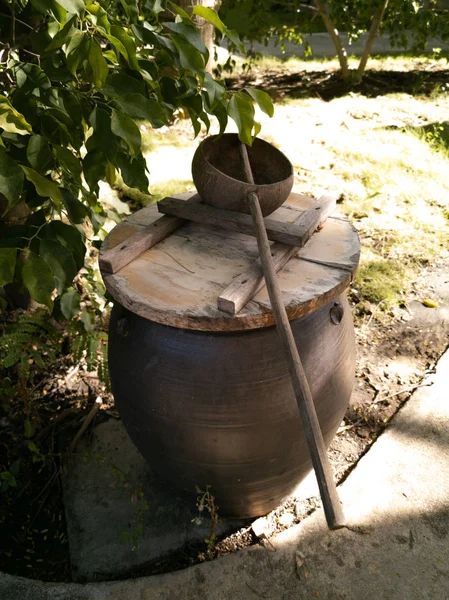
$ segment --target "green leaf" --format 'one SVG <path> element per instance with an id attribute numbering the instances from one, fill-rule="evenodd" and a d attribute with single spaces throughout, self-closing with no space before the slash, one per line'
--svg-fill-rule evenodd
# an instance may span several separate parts
<path id="1" fill-rule="evenodd" d="M 24 426 L 24 437 L 26 438 L 30 438 L 34 435 L 35 431 L 29 419 L 25 419 Z"/>
<path id="2" fill-rule="evenodd" d="M 25 166 L 21 165 L 27 179 L 34 184 L 34 185 L 39 196 L 51 198 L 55 203 L 59 208 L 61 204 L 61 198 L 59 188 L 55 182 L 48 179 L 42 176 L 33 169 L 29 168 Z"/>
<path id="3" fill-rule="evenodd" d="M 80 297 L 78 293 L 75 289 L 72 288 L 62 295 L 61 300 L 61 311 L 63 315 L 67 320 L 71 319 L 79 313 L 80 309 Z"/>
<path id="4" fill-rule="evenodd" d="M 58 220 L 50 222 L 41 229 L 40 233 L 40 237 L 46 239 L 56 241 L 70 250 L 74 259 L 77 269 L 80 270 L 84 265 L 84 258 L 86 250 L 81 233 L 73 226 Z"/>
<path id="5" fill-rule="evenodd" d="M 116 175 L 117 175 L 116 171 L 115 166 L 108 162 L 106 167 L 106 171 L 105 176 L 107 183 L 111 186 L 115 185 L 116 179 Z"/>
<path id="6" fill-rule="evenodd" d="M 106 33 L 109 33 L 111 28 L 110 23 L 107 16 L 107 12 L 101 7 L 99 3 L 95 2 L 89 2 L 86 6 L 86 11 L 90 14 L 92 23 L 96 26 L 104 29 Z"/>
<path id="7" fill-rule="evenodd" d="M 56 0 L 58 4 L 60 4 L 63 8 L 67 10 L 67 12 L 73 14 L 77 14 L 78 16 L 82 15 L 85 9 L 85 4 L 83 0 Z"/>
<path id="8" fill-rule="evenodd" d="M 88 213 L 88 209 L 81 201 L 77 199 L 73 193 L 66 189 L 60 188 L 61 195 L 63 203 L 67 211 L 70 221 L 75 224 L 81 224 L 84 220 Z"/>
<path id="9" fill-rule="evenodd" d="M 213 24 L 215 28 L 219 30 L 223 35 L 225 34 L 227 29 L 226 26 L 220 18 L 217 13 L 214 9 L 198 5 L 195 5 L 192 14 L 197 15 L 203 18 Z"/>
<path id="10" fill-rule="evenodd" d="M 170 53 L 176 52 L 176 48 L 172 41 L 167 37 L 160 35 L 153 31 L 145 27 L 133 25 L 132 30 L 135 35 L 140 41 L 144 43 L 155 47 L 155 49 L 164 48 Z"/>
<path id="11" fill-rule="evenodd" d="M 170 1 L 169 4 L 171 9 L 174 11 L 184 19 L 190 19 L 190 17 L 188 13 L 182 8 L 174 3 Z M 162 9 L 157 12 L 161 12 L 165 9 L 161 8 Z M 153 7 L 153 11 L 156 12 L 154 8 Z M 154 3 L 157 4 L 157 2 Z"/>
<path id="12" fill-rule="evenodd" d="M 33 168 L 39 171 L 45 171 L 50 165 L 52 161 L 52 155 L 48 141 L 44 136 L 38 135 L 32 135 L 29 140 L 27 150 L 27 158 Z"/>
<path id="13" fill-rule="evenodd" d="M 66 24 L 59 30 L 53 38 L 50 44 L 45 48 L 45 52 L 53 51 L 60 48 L 70 40 L 71 36 L 75 34 L 78 30 L 74 26 L 76 17 L 74 16 L 68 20 Z"/>
<path id="14" fill-rule="evenodd" d="M 98 150 L 92 150 L 87 153 L 83 160 L 83 170 L 85 178 L 90 190 L 96 194 L 98 191 L 98 182 L 104 179 L 106 170 L 107 162 L 106 155 Z"/>
<path id="15" fill-rule="evenodd" d="M 16 262 L 17 252 L 17 248 L 0 248 L 0 288 L 7 284 L 13 281 Z"/>
<path id="16" fill-rule="evenodd" d="M 4 129 L 4 131 L 21 135 L 26 135 L 32 132 L 32 126 L 26 121 L 25 117 L 12 106 L 8 98 L 0 95 L 0 128 Z"/>
<path id="17" fill-rule="evenodd" d="M 131 117 L 136 118 L 145 119 L 149 121 L 154 128 L 162 127 L 168 123 L 166 115 L 163 110 L 160 102 L 151 98 L 149 99 L 139 94 L 130 93 L 120 97 L 117 97 L 115 101 L 125 113 Z"/>
<path id="18" fill-rule="evenodd" d="M 136 46 L 134 41 L 125 30 L 124 28 L 116 25 L 111 27 L 111 34 L 107 36 L 116 48 L 124 57 L 127 61 L 130 67 L 139 71 L 139 65 L 136 56 Z"/>
<path id="19" fill-rule="evenodd" d="M 51 298 L 52 293 L 55 287 L 55 280 L 50 268 L 42 258 L 34 252 L 30 252 L 25 259 L 22 272 L 23 283 L 28 290 L 32 298 L 38 302 L 47 306 L 51 312 L 53 306 L 53 302 Z"/>
<path id="20" fill-rule="evenodd" d="M 200 52 L 204 54 L 208 55 L 209 53 L 205 45 L 200 36 L 198 31 L 192 22 L 166 22 L 162 24 L 166 27 L 166 28 L 183 37 L 194 47 Z"/>
<path id="21" fill-rule="evenodd" d="M 120 169 L 122 177 L 126 185 L 132 188 L 136 188 L 144 193 L 148 193 L 148 179 L 146 173 L 145 162 L 143 158 L 142 163 L 138 158 L 130 159 L 126 154 L 117 154 L 117 165 Z"/>
<path id="22" fill-rule="evenodd" d="M 54 146 L 54 150 L 57 158 L 62 168 L 65 172 L 68 177 L 74 180 L 77 184 L 81 185 L 81 180 L 82 166 L 80 160 L 67 148 L 60 146 Z"/>
<path id="23" fill-rule="evenodd" d="M 430 298 L 427 298 L 422 300 L 422 304 L 426 307 L 431 308 L 438 308 L 438 302 Z"/>
<path id="24" fill-rule="evenodd" d="M 250 146 L 252 145 L 253 139 L 252 131 L 255 124 L 254 117 L 255 112 L 252 101 L 248 95 L 242 92 L 237 92 L 232 97 L 228 105 L 228 115 L 234 120 L 237 125 L 239 134 L 239 140 Z"/>
<path id="25" fill-rule="evenodd" d="M 96 150 L 100 152 L 113 162 L 117 152 L 119 144 L 118 138 L 112 134 L 111 127 L 111 114 L 97 105 L 89 117 L 89 121 L 95 131 L 93 133 L 86 142 L 86 149 L 90 153 Z M 100 157 L 100 163 L 104 164 L 104 157 Z M 89 160 L 87 163 L 90 169 L 90 166 Z M 99 169 L 95 170 L 99 172 Z"/>
<path id="26" fill-rule="evenodd" d="M 18 88 L 20 89 L 23 94 L 33 93 L 35 89 L 40 89 L 47 90 L 51 87 L 51 83 L 48 77 L 45 73 L 39 66 L 32 63 L 20 63 L 14 68 Z"/>
<path id="27" fill-rule="evenodd" d="M 220 127 L 219 135 L 222 135 L 225 131 L 227 126 L 228 120 L 228 115 L 226 107 L 222 99 L 221 101 L 217 102 L 213 109 L 211 113 L 216 117 Z"/>
<path id="28" fill-rule="evenodd" d="M 41 239 L 39 247 L 39 254 L 45 261 L 50 268 L 55 280 L 57 290 L 60 294 L 65 288 L 71 284 L 77 272 L 77 268 L 73 256 L 69 249 L 57 242 L 47 239 Z"/>
<path id="29" fill-rule="evenodd" d="M 22 191 L 24 178 L 23 173 L 19 165 L 8 155 L 4 149 L 0 147 L 0 193 L 4 195 L 8 201 L 7 211 L 19 202 Z"/>
<path id="30" fill-rule="evenodd" d="M 135 19 L 137 18 L 139 14 L 139 10 L 137 4 L 137 0 L 120 0 L 121 3 L 128 19 Z"/>
<path id="31" fill-rule="evenodd" d="M 110 73 L 102 90 L 103 93 L 107 96 L 113 97 L 122 96 L 129 94 L 139 94 L 143 95 L 145 92 L 145 86 L 143 82 L 138 80 L 123 73 Z"/>
<path id="32" fill-rule="evenodd" d="M 259 106 L 263 112 L 267 114 L 270 117 L 272 117 L 274 113 L 274 107 L 270 96 L 265 92 L 261 90 L 254 88 L 249 88 L 245 88 L 245 90 Z"/>
<path id="33" fill-rule="evenodd" d="M 222 99 L 225 94 L 226 90 L 224 86 L 218 83 L 209 73 L 205 73 L 205 77 L 204 79 L 203 86 L 207 94 L 210 109 L 212 110 L 216 103 L 217 102 Z"/>
<path id="34" fill-rule="evenodd" d="M 166 10 L 167 10 L 167 8 L 166 4 L 167 4 L 166 0 L 152 0 L 152 4 L 151 11 L 157 15 L 162 12 Z M 180 10 L 178 11 L 180 11 L 184 10 L 179 7 L 176 7 Z M 185 11 L 183 11 L 186 15 Z"/>
<path id="35" fill-rule="evenodd" d="M 93 75 L 93 82 L 95 86 L 99 89 L 101 89 L 106 81 L 109 71 L 107 63 L 103 56 L 101 48 L 95 41 L 92 41 L 89 52 L 89 63 L 92 69 Z"/>
<path id="36" fill-rule="evenodd" d="M 119 137 L 124 139 L 133 155 L 135 156 L 140 152 L 141 144 L 141 136 L 140 131 L 133 119 L 123 112 L 113 109 L 111 123 L 111 129 L 113 133 Z"/>
<path id="37" fill-rule="evenodd" d="M 85 330 L 88 332 L 92 332 L 94 329 L 94 318 L 91 312 L 88 311 L 87 308 L 83 308 L 81 315 L 81 321 L 83 322 Z"/>
<path id="38" fill-rule="evenodd" d="M 225 35 L 231 42 L 237 46 L 240 51 L 240 52 L 245 53 L 245 49 L 243 44 L 238 34 L 235 30 L 226 29 L 225 34 Z"/>
<path id="39" fill-rule="evenodd" d="M 79 68 L 84 62 L 89 60 L 89 57 L 91 45 L 91 41 L 88 35 L 84 32 L 76 32 L 71 38 L 66 50 L 67 66 L 71 74 L 75 76 Z"/>
<path id="40" fill-rule="evenodd" d="M 31 4 L 42 14 L 47 15 L 51 15 L 57 22 L 61 23 L 65 23 L 66 17 L 66 12 L 62 6 L 58 4 L 56 0 L 31 0 Z"/>
<path id="41" fill-rule="evenodd" d="M 181 68 L 194 73 L 204 71 L 205 63 L 204 56 L 183 37 L 174 34 L 172 39 L 179 53 L 179 60 Z"/>

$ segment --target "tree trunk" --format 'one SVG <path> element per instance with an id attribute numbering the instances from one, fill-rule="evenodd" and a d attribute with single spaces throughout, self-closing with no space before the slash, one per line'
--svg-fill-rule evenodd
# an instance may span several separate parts
<path id="1" fill-rule="evenodd" d="M 214 27 L 211 23 L 200 17 L 196 17 L 196 23 L 202 40 L 209 51 L 209 60 L 206 66 L 206 71 L 211 72 L 213 60 L 212 60 L 214 48 L 214 40 L 215 34 Z M 191 14 L 194 6 L 199 5 L 218 10 L 221 4 L 221 0 L 177 0 L 177 4 L 187 12 Z"/>
<path id="2" fill-rule="evenodd" d="M 343 79 L 347 80 L 350 76 L 347 54 L 338 31 L 335 27 L 326 10 L 324 4 L 321 0 L 315 0 L 315 4 L 319 13 L 322 18 L 326 28 L 336 49 L 342 73 Z"/>
<path id="3" fill-rule="evenodd" d="M 374 41 L 378 34 L 383 17 L 386 9 L 388 5 L 389 0 L 383 0 L 382 4 L 379 7 L 374 16 L 362 56 L 359 65 L 357 69 L 357 73 L 361 78 L 365 70 L 371 51 Z"/>

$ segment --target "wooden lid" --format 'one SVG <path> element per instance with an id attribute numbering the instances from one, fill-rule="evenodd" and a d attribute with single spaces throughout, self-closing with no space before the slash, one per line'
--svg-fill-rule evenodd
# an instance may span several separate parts
<path id="1" fill-rule="evenodd" d="M 217 298 L 236 276 L 247 270 L 258 256 L 257 238 L 221 229 L 188 222 L 165 239 L 114 274 L 102 273 L 106 288 L 115 300 L 136 314 L 159 323 L 185 329 L 212 331 L 237 331 L 274 325 L 274 317 L 265 286 L 235 317 L 217 309 Z M 319 308 L 330 301 L 348 287 L 359 261 L 360 245 L 357 233 L 350 221 L 341 215 L 334 215 L 327 220 L 321 231 L 315 233 L 308 243 L 277 273 L 289 319 L 301 317 Z M 109 250 L 161 216 L 156 205 L 151 205 L 128 217 L 111 231 L 102 245 L 101 253 Z M 312 198 L 292 193 L 283 206 L 270 215 L 270 219 L 293 223 L 302 212 L 317 204 Z M 184 199 L 190 196 L 183 194 Z"/>

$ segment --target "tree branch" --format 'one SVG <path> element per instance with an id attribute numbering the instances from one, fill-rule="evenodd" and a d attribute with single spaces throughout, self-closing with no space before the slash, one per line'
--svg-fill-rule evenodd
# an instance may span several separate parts
<path id="1" fill-rule="evenodd" d="M 314 0 L 315 4 L 328 32 L 335 47 L 339 61 L 343 77 L 346 80 L 349 76 L 349 68 L 346 50 L 343 45 L 338 31 L 335 27 L 326 10 L 324 4 L 321 0 Z"/>
<path id="2" fill-rule="evenodd" d="M 368 36 L 362 56 L 359 65 L 357 69 L 357 74 L 361 77 L 364 73 L 371 50 L 376 37 L 379 31 L 382 20 L 386 9 L 388 5 L 389 0 L 383 0 L 377 11 L 374 16 L 369 32 Z"/>

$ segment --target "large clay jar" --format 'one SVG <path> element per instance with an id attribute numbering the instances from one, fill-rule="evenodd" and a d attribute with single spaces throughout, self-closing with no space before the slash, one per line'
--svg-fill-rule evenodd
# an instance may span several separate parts
<path id="1" fill-rule="evenodd" d="M 208 485 L 216 497 L 221 514 L 249 517 L 265 514 L 277 506 L 311 470 L 311 463 L 287 366 L 275 326 L 228 333 L 186 330 L 156 323 L 135 314 L 115 303 L 110 322 L 109 360 L 113 394 L 130 437 L 153 468 L 174 486 L 194 495 L 197 486 L 203 489 Z M 326 445 L 330 444 L 346 410 L 354 380 L 355 348 L 352 318 L 346 298 L 342 296 L 319 309 L 291 322 L 293 332 L 310 386 Z"/>

